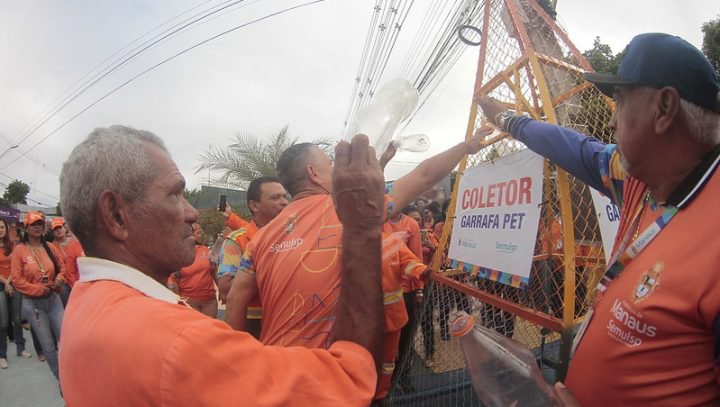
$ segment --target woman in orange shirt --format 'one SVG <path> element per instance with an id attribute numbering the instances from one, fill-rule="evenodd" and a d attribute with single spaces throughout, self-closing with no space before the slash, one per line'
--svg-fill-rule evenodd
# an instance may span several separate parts
<path id="1" fill-rule="evenodd" d="M 11 322 L 12 324 L 14 341 L 16 345 L 17 356 L 22 357 L 31 357 L 31 354 L 25 350 L 25 341 L 23 334 L 20 312 L 21 308 L 21 295 L 14 292 L 10 271 L 11 255 L 14 245 L 9 236 L 9 227 L 6 219 L 0 219 L 0 368 L 4 369 L 8 367 L 7 360 L 7 341 L 5 337 L 5 332 Z"/>
<path id="2" fill-rule="evenodd" d="M 60 251 L 63 261 L 67 268 L 68 260 L 68 249 L 71 241 L 67 236 L 67 230 L 64 219 L 60 217 L 55 217 L 51 223 L 51 230 L 54 238 L 53 243 Z M 61 298 L 64 307 L 66 307 L 70 295 L 71 287 L 68 280 L 64 281 L 58 285 L 58 292 Z"/>
<path id="3" fill-rule="evenodd" d="M 210 255 L 209 248 L 203 245 L 203 233 L 200 224 L 196 223 L 192 225 L 193 236 L 196 242 L 195 251 L 195 260 L 191 265 L 183 268 L 179 271 L 172 274 L 168 280 L 168 287 L 182 297 L 191 307 L 212 318 L 216 318 L 218 309 L 217 296 L 215 288 L 215 278 L 217 266 L 210 261 Z"/>
<path id="4" fill-rule="evenodd" d="M 25 219 L 26 233 L 22 243 L 16 246 L 11 255 L 11 271 L 12 281 L 16 290 L 22 295 L 22 308 L 23 316 L 27 319 L 38 338 L 49 366 L 55 377 L 59 379 L 58 359 L 55 339 L 60 343 L 61 325 L 64 313 L 64 309 L 59 295 L 56 291 L 57 284 L 63 282 L 65 269 L 61 254 L 56 246 L 48 244 L 44 239 L 43 233 L 45 224 L 45 216 L 40 212 L 27 212 Z"/>

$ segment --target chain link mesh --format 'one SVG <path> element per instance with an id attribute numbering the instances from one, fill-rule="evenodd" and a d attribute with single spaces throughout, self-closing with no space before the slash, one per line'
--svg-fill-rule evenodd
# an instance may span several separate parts
<path id="1" fill-rule="evenodd" d="M 544 198 L 528 286 L 516 288 L 459 270 L 445 269 L 448 262 L 445 255 L 454 213 L 455 191 L 442 238 L 433 263 L 436 273 L 415 313 L 414 337 L 397 365 L 393 389 L 388 400 L 393 405 L 432 406 L 453 406 L 478 405 L 479 400 L 470 386 L 459 341 L 448 334 L 448 317 L 454 310 L 464 310 L 475 315 L 484 326 L 511 337 L 534 351 L 544 376 L 550 382 L 563 378 L 569 356 L 570 328 L 582 319 L 591 302 L 592 292 L 605 267 L 605 259 L 597 219 L 589 189 L 585 184 L 546 161 L 544 168 Z M 611 142 L 612 132 L 608 126 L 612 113 L 612 102 L 584 80 L 581 73 L 591 68 L 566 36 L 533 0 L 494 0 L 483 3 L 480 29 L 487 43 L 481 47 L 475 96 L 488 95 L 505 103 L 508 108 L 540 120 L 556 123 L 607 142 Z M 506 137 L 470 157 L 460 171 L 525 149 L 522 143 Z M 470 117 L 473 128 L 468 135 L 487 123 L 474 105 Z M 564 236 L 563 224 L 572 223 L 572 236 Z"/>

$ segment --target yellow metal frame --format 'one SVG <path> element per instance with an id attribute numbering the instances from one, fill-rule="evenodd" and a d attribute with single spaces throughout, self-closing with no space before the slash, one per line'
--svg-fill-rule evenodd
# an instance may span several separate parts
<path id="1" fill-rule="evenodd" d="M 593 86 L 587 83 L 581 83 L 553 99 L 542 69 L 544 65 L 569 72 L 575 75 L 583 71 L 592 71 L 591 67 L 579 51 L 574 47 L 565 34 L 544 12 L 533 0 L 527 1 L 560 39 L 569 47 L 570 51 L 581 66 L 576 66 L 547 55 L 537 53 L 534 48 L 527 28 L 523 25 L 515 0 L 502 0 L 502 4 L 507 8 L 511 23 L 517 35 L 518 45 L 522 53 L 517 59 L 500 72 L 485 81 L 484 76 L 489 36 L 492 1 L 485 1 L 484 8 L 483 31 L 478 62 L 474 95 L 466 129 L 466 140 L 473 136 L 478 118 L 478 107 L 477 98 L 491 92 L 504 84 L 514 91 L 515 105 L 507 107 L 526 112 L 535 119 L 543 117 L 548 123 L 558 124 L 554 108 L 565 101 Z M 572 336 L 571 329 L 578 322 L 574 317 L 577 254 L 574 236 L 573 213 L 568 175 L 563 169 L 556 168 L 556 183 L 562 223 L 563 248 L 562 265 L 564 272 L 563 313 L 560 321 L 551 316 L 535 316 L 534 321 L 548 328 L 556 329 L 560 327 L 563 344 L 561 348 L 561 364 L 558 370 L 558 380 L 564 378 L 568 363 Z M 440 238 L 440 248 L 431 262 L 432 271 L 439 272 L 443 262 L 453 222 L 449 221 L 444 224 L 443 232 Z M 455 219 L 455 207 L 460 181 L 468 163 L 466 156 L 459 165 L 459 176 L 456 178 L 446 219 Z M 480 299 L 497 305 L 506 311 L 520 315 L 539 312 L 514 304 L 508 304 L 488 296 Z M 521 71 L 527 74 L 534 101 L 529 101 L 523 96 L 521 86 Z M 544 167 L 545 187 L 546 193 L 550 195 L 550 173 L 547 159 Z M 456 286 L 440 274 L 433 273 L 433 278 L 451 286 Z M 485 142 L 487 147 L 507 136 L 503 134 Z M 550 196 L 546 195 L 546 201 Z"/>

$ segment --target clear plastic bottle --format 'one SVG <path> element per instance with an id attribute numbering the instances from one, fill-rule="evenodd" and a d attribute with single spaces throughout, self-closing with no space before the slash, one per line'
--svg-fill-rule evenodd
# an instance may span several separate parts
<path id="1" fill-rule="evenodd" d="M 381 87 L 375 94 L 369 104 L 361 109 L 357 114 L 355 122 L 351 125 L 343 138 L 348 141 L 356 134 L 364 134 L 368 136 L 370 143 L 374 148 L 378 157 L 385 151 L 399 123 L 408 118 L 415 108 L 417 104 L 419 96 L 417 91 L 410 82 L 404 79 L 394 79 Z"/>
<path id="2" fill-rule="evenodd" d="M 211 247 L 210 252 L 210 261 L 214 264 L 219 264 L 219 259 L 222 251 L 222 247 L 225 239 L 222 233 L 217 235 L 216 240 Z"/>
<path id="3" fill-rule="evenodd" d="M 427 135 L 423 134 L 410 134 L 412 135 L 401 136 L 397 137 L 393 142 L 396 147 L 398 151 L 421 152 L 426 152 L 429 148 L 429 139 Z"/>
<path id="4" fill-rule="evenodd" d="M 525 347 L 497 332 L 483 327 L 475 323 L 475 317 L 460 311 L 455 313 L 450 327 L 452 335 L 459 338 L 463 350 L 467 371 L 475 391 L 485 406 L 492 407 L 503 407 L 507 406 L 522 407 L 530 406 L 535 407 L 560 405 L 552 389 L 545 381 L 537 366 L 533 353 Z"/>

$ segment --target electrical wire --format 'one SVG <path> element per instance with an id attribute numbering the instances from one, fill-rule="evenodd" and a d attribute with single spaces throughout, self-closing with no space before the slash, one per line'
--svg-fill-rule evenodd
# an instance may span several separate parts
<path id="1" fill-rule="evenodd" d="M 86 91 L 115 71 L 126 64 L 177 33 L 219 12 L 244 1 L 245 0 L 236 0 L 217 9 L 196 18 L 200 13 L 175 25 L 169 29 L 164 31 L 125 54 L 114 62 L 114 64 L 82 85 L 82 89 L 76 92 L 71 96 L 66 97 L 60 105 L 49 115 L 41 122 L 32 128 L 33 129 L 14 144 L 19 145 L 31 136 L 48 121 L 68 105 L 75 100 Z M 27 151 L 22 154 L 27 154 Z"/>
<path id="2" fill-rule="evenodd" d="M 196 48 L 239 29 L 291 11 L 326 1 L 324 0 L 314 0 L 277 11 L 234 27 L 197 43 L 161 61 L 142 71 L 82 109 L 76 114 L 56 128 L 31 147 L 25 151 L 26 154 L 34 149 L 85 112 L 100 102 L 145 74 L 186 53 Z M 2 167 L 3 170 L 15 162 L 21 157 L 19 157 Z"/>

